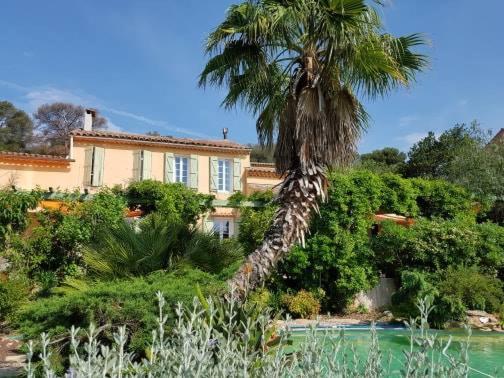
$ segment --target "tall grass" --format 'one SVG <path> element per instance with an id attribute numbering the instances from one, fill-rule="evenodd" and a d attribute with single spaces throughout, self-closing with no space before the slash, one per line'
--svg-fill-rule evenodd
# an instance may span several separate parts
<path id="1" fill-rule="evenodd" d="M 361 360 L 346 339 L 343 331 L 317 331 L 314 327 L 307 331 L 303 342 L 297 347 L 289 346 L 290 330 L 279 331 L 275 344 L 268 339 L 273 325 L 268 315 L 252 316 L 245 320 L 238 315 L 237 304 L 232 301 L 224 303 L 209 301 L 202 304 L 196 298 L 192 307 L 186 309 L 179 305 L 177 311 L 178 320 L 173 330 L 167 334 L 166 329 L 165 301 L 162 294 L 158 292 L 159 309 L 157 329 L 152 330 L 152 342 L 146 358 L 139 360 L 127 350 L 128 334 L 125 327 L 119 327 L 114 335 L 114 345 L 102 345 L 99 341 L 99 331 L 91 325 L 85 336 L 85 342 L 81 343 L 81 334 L 78 329 L 73 328 L 70 333 L 71 357 L 67 376 L 76 377 L 269 377 L 467 377 L 471 370 L 468 363 L 468 340 L 457 354 L 451 354 L 447 351 L 451 341 L 444 343 L 428 330 L 427 318 L 432 308 L 428 300 L 419 301 L 420 318 L 410 322 L 410 346 L 403 353 L 401 371 L 392 371 L 389 362 L 380 348 L 379 338 L 376 329 L 372 326 L 368 355 Z M 41 358 L 43 375 L 47 377 L 56 377 L 51 365 L 51 341 L 43 334 L 41 340 Z M 36 375 L 33 359 L 34 344 L 30 341 L 26 371 L 29 378 Z M 263 336 L 258 344 L 250 342 L 252 335 L 257 335 L 258 329 Z"/>

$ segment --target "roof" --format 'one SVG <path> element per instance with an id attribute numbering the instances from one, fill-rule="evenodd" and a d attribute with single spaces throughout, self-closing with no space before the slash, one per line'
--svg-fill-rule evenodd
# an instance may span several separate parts
<path id="1" fill-rule="evenodd" d="M 375 214 L 373 219 L 377 222 L 386 221 L 392 221 L 396 223 L 397 224 L 408 226 L 413 224 L 414 222 L 413 218 L 391 213 L 393 214 Z"/>
<path id="2" fill-rule="evenodd" d="M 281 179 L 281 177 L 276 171 L 274 163 L 267 163 L 251 162 L 251 167 L 246 168 L 247 176 L 254 177 L 259 177 L 270 178 Z"/>
<path id="3" fill-rule="evenodd" d="M 127 143 L 156 144 L 161 144 L 173 147 L 177 147 L 181 148 L 186 147 L 193 147 L 209 149 L 221 149 L 237 151 L 248 153 L 251 149 L 248 147 L 229 140 L 204 140 L 188 138 L 178 138 L 170 136 L 155 136 L 140 134 L 95 130 L 91 131 L 79 130 L 72 131 L 72 136 L 84 139 L 107 139 L 117 142 L 122 141 Z"/>
<path id="4" fill-rule="evenodd" d="M 504 128 L 501 128 L 499 132 L 495 135 L 489 143 L 490 144 L 500 143 L 504 143 Z"/>
<path id="5" fill-rule="evenodd" d="M 21 160 L 42 161 L 58 163 L 64 163 L 73 162 L 74 160 L 62 156 L 54 155 L 36 154 L 20 152 L 0 151 L 0 159 L 5 160 L 5 159 L 10 160 Z"/>

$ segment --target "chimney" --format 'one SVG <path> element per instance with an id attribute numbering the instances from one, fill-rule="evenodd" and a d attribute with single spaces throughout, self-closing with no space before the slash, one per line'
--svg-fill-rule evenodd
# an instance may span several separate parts
<path id="1" fill-rule="evenodd" d="M 84 120 L 84 125 L 83 129 L 86 131 L 92 131 L 93 127 L 94 119 L 95 119 L 96 111 L 92 109 L 85 109 Z"/>
<path id="2" fill-rule="evenodd" d="M 223 135 L 223 139 L 226 140 L 227 138 L 228 130 L 229 132 L 228 128 L 223 128 L 222 131 Z"/>

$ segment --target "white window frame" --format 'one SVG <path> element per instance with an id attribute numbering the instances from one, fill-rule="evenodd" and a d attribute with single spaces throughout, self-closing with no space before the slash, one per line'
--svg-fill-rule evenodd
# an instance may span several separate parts
<path id="1" fill-rule="evenodd" d="M 231 159 L 218 158 L 217 164 L 218 168 L 218 174 L 217 191 L 221 193 L 230 193 L 232 189 L 233 171 L 233 160 Z M 222 173 L 222 178 L 221 176 Z"/>
<path id="2" fill-rule="evenodd" d="M 212 220 L 213 224 L 213 232 L 217 235 L 218 235 L 221 240 L 230 238 L 234 236 L 234 220 L 231 218 L 215 218 Z"/>
<path id="3" fill-rule="evenodd" d="M 173 158 L 173 182 L 176 183 L 181 183 L 189 187 L 190 181 L 190 159 L 188 156 L 180 155 L 175 155 Z M 184 183 L 183 179 L 184 175 L 183 176 L 183 163 L 184 159 L 186 162 L 186 174 L 185 176 L 186 180 Z M 177 164 L 177 159 L 179 159 L 180 163 L 181 164 Z M 182 168 L 178 173 L 179 173 L 177 176 L 177 171 L 180 169 L 178 168 Z"/>

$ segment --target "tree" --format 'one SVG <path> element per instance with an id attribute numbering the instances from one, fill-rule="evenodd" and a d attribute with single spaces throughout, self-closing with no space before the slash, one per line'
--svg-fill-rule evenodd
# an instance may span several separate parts
<path id="1" fill-rule="evenodd" d="M 447 179 L 452 182 L 456 183 L 465 187 L 480 198 L 489 197 L 495 199 L 504 199 L 504 144 L 493 144 L 485 145 L 481 143 L 474 143 L 460 150 L 457 155 L 450 163 L 447 167 L 446 172 Z"/>
<path id="2" fill-rule="evenodd" d="M 364 154 L 361 155 L 358 163 L 360 167 L 371 170 L 377 172 L 399 172 L 403 170 L 406 158 L 406 154 L 402 152 L 395 148 L 387 147 L 379 150 L 375 150 L 370 153 Z"/>
<path id="3" fill-rule="evenodd" d="M 18 109 L 11 103 L 7 101 L 0 101 L 0 150 L 23 152 L 28 151 L 28 146 L 32 139 L 33 131 L 33 123 L 29 116 L 23 111 Z"/>
<path id="4" fill-rule="evenodd" d="M 486 140 L 485 134 L 481 129 L 477 121 L 473 121 L 468 127 L 465 123 L 457 124 L 452 128 L 443 132 L 437 139 L 433 132 L 429 132 L 427 136 L 414 145 L 413 145 L 408 154 L 408 161 L 404 172 L 407 177 L 447 178 L 449 167 L 456 157 L 464 151 L 470 150 L 484 145 Z"/>
<path id="5" fill-rule="evenodd" d="M 75 130 L 84 128 L 84 114 L 85 110 L 82 106 L 69 103 L 64 103 L 59 102 L 55 103 L 41 105 L 33 116 L 37 122 L 37 129 L 43 138 L 45 143 L 49 145 L 52 152 L 58 152 L 67 153 L 69 146 L 68 144 L 70 133 Z M 96 113 L 93 123 L 93 129 L 103 129 L 107 127 L 107 119 Z M 61 151 L 61 147 L 64 147 L 64 151 Z"/>
<path id="6" fill-rule="evenodd" d="M 230 283 L 235 288 L 234 295 L 240 299 L 250 290 L 261 284 L 297 241 L 303 244 L 311 216 L 318 211 L 318 201 L 324 199 L 327 183 L 325 171 L 327 167 L 347 164 L 354 159 L 356 143 L 367 122 L 368 117 L 357 95 L 373 98 L 382 95 L 399 86 L 409 84 L 426 63 L 425 57 L 412 51 L 413 47 L 424 44 L 423 38 L 417 34 L 397 38 L 383 32 L 382 24 L 377 10 L 365 0 L 297 0 L 256 0 L 230 6 L 224 21 L 207 37 L 206 50 L 210 57 L 200 77 L 200 85 L 227 86 L 229 91 L 222 104 L 229 109 L 240 103 L 256 116 L 259 142 L 271 146 L 276 135 L 275 160 L 277 171 L 285 177 L 277 198 L 279 208 L 261 246 L 250 255 Z"/>
<path id="7" fill-rule="evenodd" d="M 255 162 L 266 163 L 274 163 L 274 147 L 272 146 L 263 146 L 259 145 L 255 144 L 257 145 L 249 145 L 252 149 L 250 157 L 251 161 Z"/>

